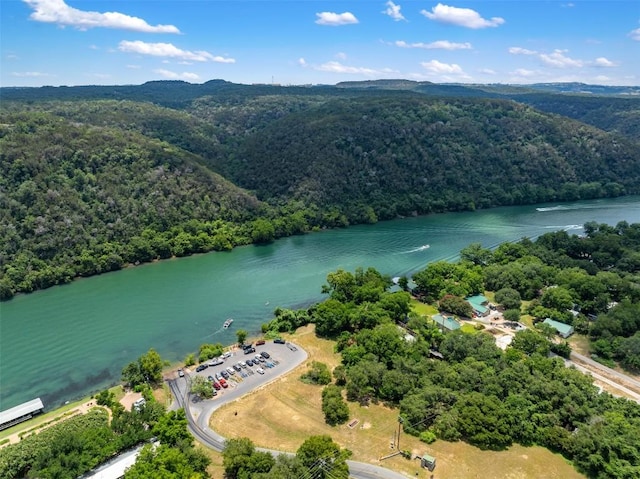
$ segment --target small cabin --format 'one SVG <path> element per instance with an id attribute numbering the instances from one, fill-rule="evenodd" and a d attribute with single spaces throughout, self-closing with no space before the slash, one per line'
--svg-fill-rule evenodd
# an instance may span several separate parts
<path id="1" fill-rule="evenodd" d="M 436 458 L 427 454 L 422 454 L 421 458 L 421 467 L 428 469 L 431 473 L 435 468 L 436 464 Z"/>

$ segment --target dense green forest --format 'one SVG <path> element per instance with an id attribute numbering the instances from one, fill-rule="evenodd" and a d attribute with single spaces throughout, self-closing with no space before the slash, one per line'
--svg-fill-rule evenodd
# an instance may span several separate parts
<path id="1" fill-rule="evenodd" d="M 510 99 L 507 94 L 527 96 L 523 91 L 496 92 L 474 87 L 403 82 L 377 83 L 375 89 L 349 85 L 305 87 L 248 86 L 216 80 L 200 85 L 177 82 L 150 82 L 141 86 L 1 89 L 0 127 L 0 299 L 70 281 L 76 277 L 116 270 L 131 264 L 215 250 L 224 252 L 238 245 L 263 242 L 316 229 L 374 222 L 399 216 L 529 203 L 610 197 L 640 192 L 636 171 L 640 171 L 640 149 L 636 135 L 638 103 L 634 98 L 589 97 L 537 94 L 560 112 L 598 125 L 600 129 L 556 115 L 550 115 Z"/>

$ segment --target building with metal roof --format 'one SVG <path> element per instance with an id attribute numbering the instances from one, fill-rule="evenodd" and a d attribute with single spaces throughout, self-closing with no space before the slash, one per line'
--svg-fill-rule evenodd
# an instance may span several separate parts
<path id="1" fill-rule="evenodd" d="M 461 328 L 461 324 L 452 317 L 446 317 L 440 314 L 432 315 L 432 318 L 437 324 L 443 328 L 451 331 L 456 330 Z"/>
<path id="2" fill-rule="evenodd" d="M 35 415 L 42 413 L 44 409 L 44 406 L 40 398 L 37 398 L 19 405 L 4 411 L 0 412 L 0 430 L 8 428 L 14 425 L 32 418 Z"/>
<path id="3" fill-rule="evenodd" d="M 555 329 L 560 336 L 566 339 L 574 333 L 574 329 L 573 326 L 557 321 L 553 320 L 547 317 L 543 322 L 543 323 L 548 325 Z"/>

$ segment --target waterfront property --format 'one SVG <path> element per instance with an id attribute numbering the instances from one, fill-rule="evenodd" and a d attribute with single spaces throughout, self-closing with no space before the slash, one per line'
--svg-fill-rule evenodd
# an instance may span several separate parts
<path id="1" fill-rule="evenodd" d="M 34 416 L 43 412 L 44 406 L 40 398 L 37 398 L 4 411 L 0 412 L 0 431 L 30 419 Z"/>
<path id="2" fill-rule="evenodd" d="M 543 323 L 548 325 L 555 329 L 560 336 L 566 339 L 574 333 L 574 329 L 573 326 L 557 321 L 553 320 L 547 317 L 543 322 Z"/>

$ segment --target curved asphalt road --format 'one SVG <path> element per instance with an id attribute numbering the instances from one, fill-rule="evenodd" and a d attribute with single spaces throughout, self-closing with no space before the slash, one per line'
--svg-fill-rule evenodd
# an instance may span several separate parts
<path id="1" fill-rule="evenodd" d="M 209 419 L 214 411 L 225 404 L 237 399 L 259 386 L 265 385 L 293 369 L 307 359 L 308 355 L 302 348 L 298 347 L 295 351 L 282 346 L 282 348 L 272 343 L 268 343 L 270 352 L 274 351 L 274 347 L 278 348 L 278 353 L 289 356 L 286 363 L 282 362 L 274 368 L 266 370 L 266 374 L 261 376 L 256 374 L 245 379 L 241 387 L 237 387 L 225 391 L 223 396 L 213 401 L 203 401 L 192 406 L 198 416 L 194 418 L 188 392 L 188 378 L 168 380 L 168 384 L 179 406 L 185 409 L 189 430 L 201 443 L 219 452 L 224 448 L 225 438 L 208 427 Z M 407 476 L 379 466 L 353 461 L 347 461 L 351 477 L 358 479 L 407 479 Z M 269 452 L 274 455 L 291 453 L 260 448 L 261 451 Z M 236 361 L 241 361 L 242 357 L 235 357 Z"/>

